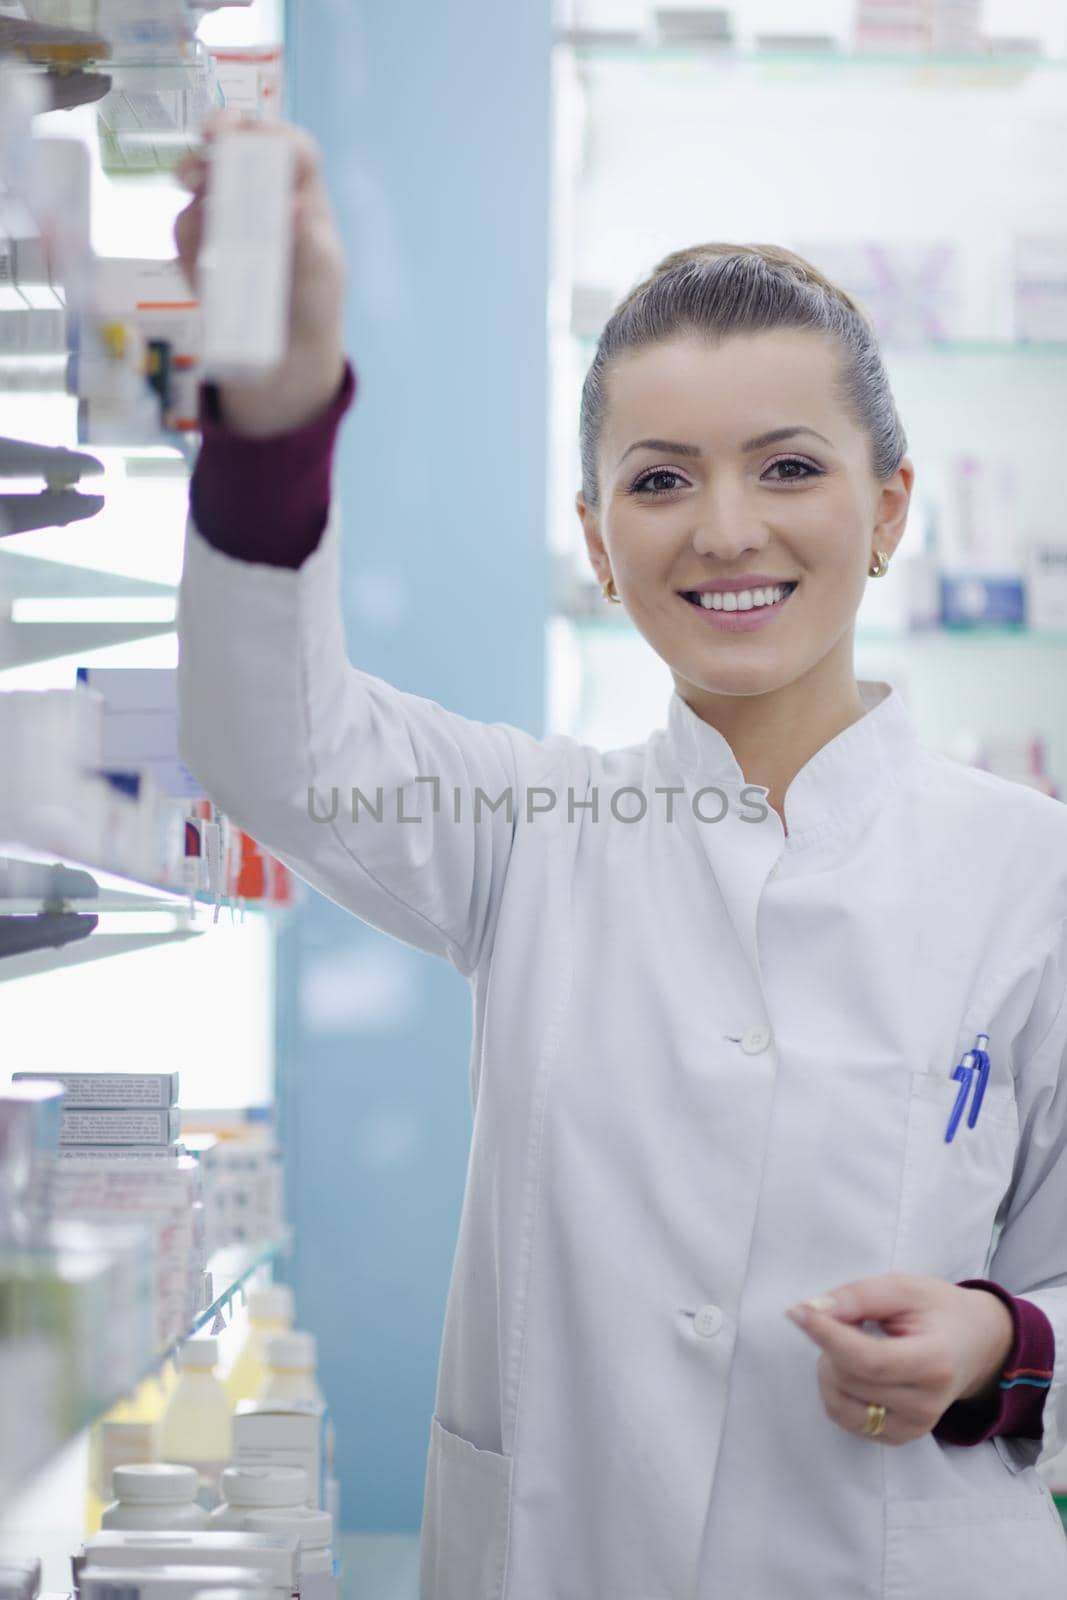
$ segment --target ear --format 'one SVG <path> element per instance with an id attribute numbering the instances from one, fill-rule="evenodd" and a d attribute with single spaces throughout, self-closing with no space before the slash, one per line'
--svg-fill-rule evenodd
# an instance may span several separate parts
<path id="1" fill-rule="evenodd" d="M 610 574 L 610 563 L 600 533 L 597 513 L 591 510 L 586 504 L 580 490 L 576 497 L 576 507 L 582 526 L 588 554 L 598 582 L 603 583 Z"/>
<path id="2" fill-rule="evenodd" d="M 891 479 L 882 486 L 878 507 L 878 518 L 873 531 L 872 548 L 885 550 L 887 557 L 893 557 L 905 531 L 915 473 L 914 466 L 910 458 L 906 456 Z"/>

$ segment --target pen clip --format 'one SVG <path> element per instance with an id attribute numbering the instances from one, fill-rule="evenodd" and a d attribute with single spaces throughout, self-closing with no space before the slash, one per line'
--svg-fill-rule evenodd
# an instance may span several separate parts
<path id="1" fill-rule="evenodd" d="M 968 1052 L 952 1074 L 953 1078 L 960 1081 L 961 1085 L 949 1121 L 945 1136 L 945 1142 L 951 1142 L 957 1129 L 968 1094 L 974 1070 L 969 1064 L 971 1053 Z"/>
<path id="2" fill-rule="evenodd" d="M 988 1054 L 982 1046 L 983 1042 L 988 1043 L 988 1036 L 980 1033 L 976 1039 L 976 1045 L 971 1053 L 977 1072 L 977 1083 L 968 1118 L 968 1127 L 973 1128 L 976 1123 L 988 1080 L 990 1069 L 990 1062 Z"/>

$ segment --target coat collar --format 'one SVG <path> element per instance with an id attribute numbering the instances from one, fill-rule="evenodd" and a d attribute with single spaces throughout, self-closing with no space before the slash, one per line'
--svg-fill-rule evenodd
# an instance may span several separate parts
<path id="1" fill-rule="evenodd" d="M 854 826 L 869 820 L 921 748 L 914 723 L 896 688 L 879 680 L 858 680 L 857 686 L 867 713 L 820 748 L 797 773 L 786 792 L 784 807 L 788 834 L 785 841 L 787 850 L 802 847 L 827 834 L 850 832 Z M 718 730 L 702 720 L 674 689 L 669 702 L 667 741 L 681 769 L 702 784 L 741 787 L 746 781 L 728 742 Z"/>

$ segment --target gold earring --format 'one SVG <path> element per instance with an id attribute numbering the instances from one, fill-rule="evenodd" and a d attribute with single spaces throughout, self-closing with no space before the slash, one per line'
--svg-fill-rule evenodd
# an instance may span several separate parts
<path id="1" fill-rule="evenodd" d="M 601 585 L 601 591 L 605 600 L 621 603 L 621 600 L 615 589 L 613 576 L 610 575 Z"/>
<path id="2" fill-rule="evenodd" d="M 884 577 L 888 571 L 889 560 L 885 552 L 877 549 L 872 563 L 868 570 L 868 576 L 875 578 Z"/>

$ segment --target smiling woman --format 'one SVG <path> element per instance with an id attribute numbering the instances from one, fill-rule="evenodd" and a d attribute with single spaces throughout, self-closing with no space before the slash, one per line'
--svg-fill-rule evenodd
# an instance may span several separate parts
<path id="1" fill-rule="evenodd" d="M 904 532 L 914 472 L 874 333 L 860 306 L 804 259 L 778 246 L 713 243 L 673 253 L 624 299 L 606 324 L 583 388 L 580 424 L 582 488 L 576 499 L 590 557 L 608 596 L 624 602 L 636 626 L 669 667 L 678 693 L 728 739 L 747 775 L 768 787 L 771 805 L 781 813 L 787 784 L 812 754 L 865 713 L 853 669 L 853 631 L 866 577 L 881 575 Z"/>
<path id="2" fill-rule="evenodd" d="M 1067 1546 L 1035 1460 L 1067 1445 L 1067 811 L 1049 797 L 926 751 L 898 691 L 853 675 L 852 628 L 866 577 L 880 575 L 903 533 L 914 474 L 871 331 L 857 307 L 798 259 L 771 247 L 710 246 L 669 258 L 608 322 L 583 394 L 581 515 L 591 560 L 675 678 L 664 727 L 620 749 L 466 717 L 353 664 L 345 646 L 340 518 L 328 501 L 331 440 L 356 383 L 332 340 L 289 364 L 305 423 L 265 442 L 209 420 L 193 490 L 179 606 L 182 757 L 210 794 L 308 883 L 371 927 L 448 962 L 470 982 L 472 1138 L 426 1461 L 419 1591 L 424 1600 L 540 1600 L 563 1593 L 616 1600 L 695 1600 L 706 1595 L 1022 1600 L 1067 1592 Z M 309 816 L 306 794 L 353 790 L 394 796 L 374 824 Z M 302 288 L 317 315 L 341 298 L 331 252 L 312 270 L 325 232 L 308 237 Z M 944 1139 L 959 1084 L 979 1064 L 983 1117 Z M 288 549 L 246 509 L 253 492 L 283 508 Z M 280 405 L 270 386 L 253 398 L 257 424 Z M 795 1322 L 792 1307 L 815 1300 L 825 1313 Z"/>

